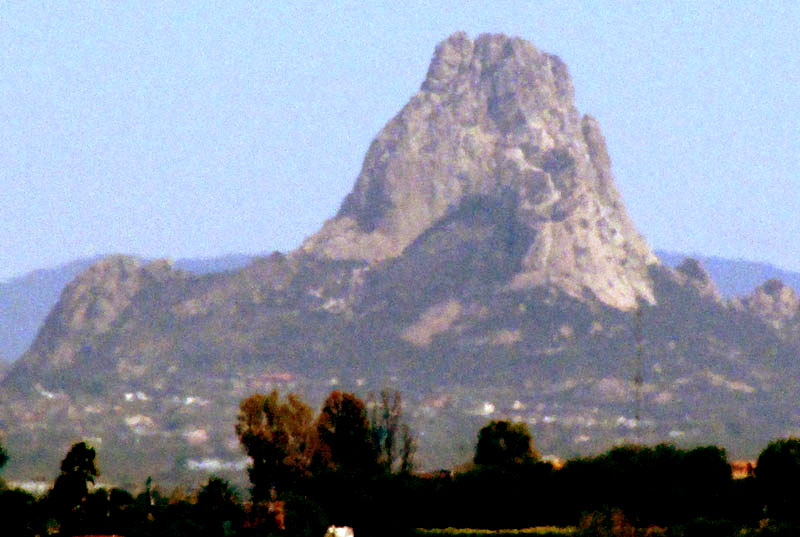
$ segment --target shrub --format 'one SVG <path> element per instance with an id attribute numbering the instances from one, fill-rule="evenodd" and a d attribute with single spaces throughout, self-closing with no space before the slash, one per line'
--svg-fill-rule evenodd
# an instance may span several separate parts
<path id="1" fill-rule="evenodd" d="M 627 521 L 623 512 L 615 508 L 591 512 L 584 515 L 578 528 L 578 535 L 581 537 L 635 537 L 636 533 L 635 527 Z"/>

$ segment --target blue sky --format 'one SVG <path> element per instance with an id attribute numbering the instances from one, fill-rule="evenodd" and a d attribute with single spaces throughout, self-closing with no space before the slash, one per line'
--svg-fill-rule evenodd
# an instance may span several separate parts
<path id="1" fill-rule="evenodd" d="M 618 185 L 635 224 L 655 248 L 764 261 L 800 271 L 800 2 L 783 2 L 389 2 L 39 2 L 6 0 L 0 4 L 0 279 L 98 253 L 123 252 L 155 257 L 199 257 L 293 249 L 334 213 L 353 184 L 371 139 L 419 87 L 436 43 L 455 31 L 500 32 L 529 39 L 540 49 L 559 55 L 568 65 L 574 81 L 578 108 L 598 118 L 606 135 Z"/>

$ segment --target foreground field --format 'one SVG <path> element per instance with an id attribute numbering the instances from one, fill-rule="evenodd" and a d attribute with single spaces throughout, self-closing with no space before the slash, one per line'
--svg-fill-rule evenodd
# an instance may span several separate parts
<path id="1" fill-rule="evenodd" d="M 530 528 L 494 530 L 484 529 L 455 528 L 419 529 L 414 530 L 414 535 L 420 537 L 481 537 L 486 536 L 499 537 L 529 535 L 542 537 L 561 536 L 568 536 L 575 535 L 577 531 L 576 527 L 539 526 Z"/>

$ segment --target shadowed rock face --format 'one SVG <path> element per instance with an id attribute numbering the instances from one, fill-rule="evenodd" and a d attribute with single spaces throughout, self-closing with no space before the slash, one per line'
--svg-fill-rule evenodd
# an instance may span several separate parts
<path id="1" fill-rule="evenodd" d="M 674 276 L 680 285 L 689 285 L 695 288 L 700 296 L 709 297 L 715 301 L 721 303 L 722 297 L 708 272 L 699 261 L 693 258 L 687 258 L 675 269 Z"/>
<path id="2" fill-rule="evenodd" d="M 749 296 L 734 301 L 734 306 L 746 310 L 771 326 L 787 339 L 800 340 L 800 299 L 795 291 L 778 279 L 771 279 L 755 289 Z"/>
<path id="3" fill-rule="evenodd" d="M 371 263 L 400 256 L 410 244 L 465 201 L 476 196 L 507 198 L 510 191 L 516 201 L 513 218 L 536 237 L 521 254 L 520 269 L 506 282 L 512 290 L 552 284 L 575 298 L 595 297 L 604 303 L 623 310 L 635 307 L 638 299 L 655 301 L 646 266 L 658 262 L 629 219 L 614 184 L 606 145 L 596 120 L 579 114 L 574 105 L 572 84 L 565 65 L 555 56 L 541 52 L 524 40 L 498 35 L 483 35 L 474 40 L 459 32 L 438 45 L 422 88 L 395 118 L 391 120 L 372 143 L 353 191 L 347 196 L 337 216 L 303 244 L 301 250 L 326 258 L 363 260 Z"/>
<path id="4" fill-rule="evenodd" d="M 26 370 L 43 370 L 56 371 L 76 366 L 76 357 L 80 351 L 111 330 L 118 319 L 142 290 L 156 283 L 184 277 L 185 273 L 172 270 L 171 262 L 164 260 L 156 261 L 146 264 L 133 257 L 116 255 L 106 258 L 94 264 L 65 288 L 57 305 L 49 315 L 25 357 L 17 363 L 12 371 L 12 376 L 23 376 Z"/>

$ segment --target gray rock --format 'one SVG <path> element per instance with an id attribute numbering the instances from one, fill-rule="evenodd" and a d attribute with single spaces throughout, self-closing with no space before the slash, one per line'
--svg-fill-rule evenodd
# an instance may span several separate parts
<path id="1" fill-rule="evenodd" d="M 378 135 L 369 150 L 352 192 L 347 196 L 338 214 L 304 242 L 302 251 L 327 258 L 361 260 L 372 263 L 398 256 L 416 239 L 470 196 L 507 196 L 509 192 L 516 198 L 515 218 L 536 234 L 524 257 L 521 270 L 508 281 L 508 287 L 516 290 L 550 284 L 577 298 L 593 297 L 606 304 L 624 310 L 635 308 L 639 299 L 655 302 L 646 267 L 658 261 L 628 217 L 615 186 L 605 142 L 597 122 L 589 116 L 581 116 L 574 105 L 572 83 L 564 63 L 555 56 L 540 52 L 525 40 L 499 35 L 482 35 L 474 41 L 459 32 L 438 45 L 422 88 Z"/>

